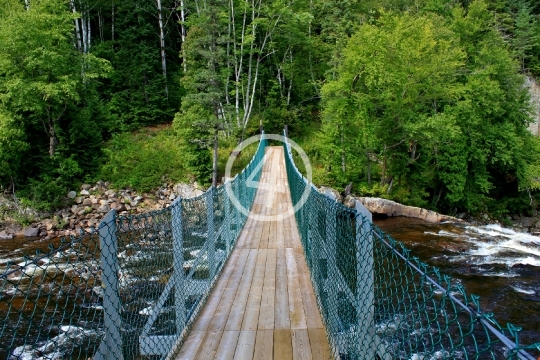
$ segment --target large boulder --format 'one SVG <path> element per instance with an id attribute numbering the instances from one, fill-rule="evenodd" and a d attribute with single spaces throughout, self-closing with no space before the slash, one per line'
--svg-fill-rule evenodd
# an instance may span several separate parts
<path id="1" fill-rule="evenodd" d="M 0 234 L 0 240 L 8 240 L 13 238 L 13 235 L 9 234 L 5 231 L 1 231 Z"/>
<path id="2" fill-rule="evenodd" d="M 29 227 L 24 230 L 24 236 L 27 237 L 35 237 L 39 236 L 40 232 L 40 229 L 38 228 L 33 227 Z"/>
<path id="3" fill-rule="evenodd" d="M 382 214 L 390 217 L 401 216 L 422 219 L 429 222 L 441 222 L 446 221 L 457 222 L 461 222 L 463 221 L 454 217 L 440 214 L 433 211 L 421 208 L 403 205 L 387 199 L 367 197 L 360 197 L 356 199 L 361 202 L 369 211 L 375 214 Z"/>

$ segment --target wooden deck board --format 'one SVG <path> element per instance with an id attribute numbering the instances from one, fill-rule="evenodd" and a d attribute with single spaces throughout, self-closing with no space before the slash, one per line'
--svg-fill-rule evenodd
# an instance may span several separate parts
<path id="1" fill-rule="evenodd" d="M 329 346 L 318 309 L 294 216 L 279 219 L 276 215 L 286 213 L 292 206 L 288 189 L 282 147 L 268 147 L 260 183 L 266 186 L 259 186 L 251 213 L 267 216 L 263 219 L 248 218 L 231 255 L 207 302 L 192 327 L 176 359 L 218 359 L 227 360 L 274 359 L 278 360 L 301 359 L 327 360 L 331 359 Z"/>

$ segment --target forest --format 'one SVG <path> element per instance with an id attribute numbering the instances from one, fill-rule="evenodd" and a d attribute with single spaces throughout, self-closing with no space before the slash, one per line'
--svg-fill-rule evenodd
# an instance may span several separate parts
<path id="1" fill-rule="evenodd" d="M 280 133 L 287 124 L 290 136 L 303 146 L 313 163 L 315 185 L 328 185 L 340 190 L 352 182 L 354 194 L 382 197 L 447 213 L 488 213 L 496 218 L 534 212 L 540 199 L 540 140 L 527 130 L 534 111 L 525 81 L 540 77 L 540 4 L 533 0 L 129 0 L 0 0 L 0 190 L 26 205 L 49 211 L 66 204 L 66 193 L 86 181 L 109 180 L 119 186 L 150 188 L 166 181 L 197 181 L 205 186 L 218 183 L 222 174 L 220 164 L 236 144 L 259 131 L 261 124 L 267 133 Z M 147 141 L 144 159 L 130 166 L 142 140 Z M 142 136 L 140 130 L 157 128 L 155 135 Z"/>

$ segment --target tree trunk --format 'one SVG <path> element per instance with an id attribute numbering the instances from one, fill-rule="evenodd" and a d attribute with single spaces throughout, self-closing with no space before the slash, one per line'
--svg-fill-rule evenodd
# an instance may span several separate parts
<path id="1" fill-rule="evenodd" d="M 212 181 L 212 185 L 213 187 L 217 187 L 218 167 L 218 131 L 217 126 L 214 130 L 214 135 L 213 154 Z"/>
<path id="2" fill-rule="evenodd" d="M 90 13 L 88 9 L 86 12 L 87 36 L 87 48 L 88 52 L 90 52 L 91 46 L 91 24 Z"/>
<path id="3" fill-rule="evenodd" d="M 75 26 L 75 30 L 77 42 L 77 49 L 80 51 L 82 51 L 82 44 L 80 32 L 79 19 L 74 19 Z M 70 3 L 71 8 L 73 13 L 75 14 L 77 12 L 76 9 L 75 5 L 74 0 L 71 0 Z"/>
<path id="4" fill-rule="evenodd" d="M 86 22 L 84 9 L 80 3 L 81 7 L 81 16 L 80 21 L 81 19 L 82 37 L 82 51 L 85 55 L 88 51 L 87 44 L 87 27 Z"/>
<path id="5" fill-rule="evenodd" d="M 112 2 L 111 15 L 111 40 L 114 41 L 115 25 L 115 15 L 114 2 Z"/>
<path id="6" fill-rule="evenodd" d="M 55 154 L 56 147 L 57 143 L 57 139 L 54 124 L 54 122 L 51 111 L 51 107 L 50 104 L 47 108 L 47 115 L 48 119 L 47 130 L 49 138 L 49 156 L 52 158 Z"/>
<path id="7" fill-rule="evenodd" d="M 372 185 L 371 184 L 371 162 L 369 156 L 369 152 L 366 152 L 367 164 L 367 174 L 368 186 Z"/>
<path id="8" fill-rule="evenodd" d="M 186 31 L 184 21 L 185 23 L 185 16 L 184 1 L 182 0 L 180 1 L 181 7 L 180 15 L 181 19 L 181 37 L 182 41 L 183 67 L 184 75 L 187 71 L 187 64 L 186 62 L 184 45 L 186 40 Z"/>
<path id="9" fill-rule="evenodd" d="M 49 156 L 52 158 L 54 156 L 56 148 L 57 141 L 56 134 L 54 128 L 54 123 L 53 125 L 51 121 L 49 124 Z"/>
<path id="10" fill-rule="evenodd" d="M 163 21 L 162 10 L 161 0 L 157 0 L 158 15 L 159 29 L 160 33 L 159 38 L 160 36 L 160 50 L 162 66 L 162 71 L 164 79 L 164 88 L 167 100 L 168 100 L 168 96 L 167 75 L 166 64 L 165 41 Z"/>
<path id="11" fill-rule="evenodd" d="M 382 175 L 380 184 L 382 187 L 385 183 L 386 173 L 387 162 L 386 145 L 385 146 L 383 152 L 384 153 L 383 162 Z"/>
<path id="12" fill-rule="evenodd" d="M 98 10 L 98 23 L 99 29 L 100 41 L 102 42 L 104 41 L 103 30 L 103 24 L 104 26 L 103 19 L 103 15 L 101 10 L 102 9 Z"/>
<path id="13" fill-rule="evenodd" d="M 290 101 L 292 89 L 293 83 L 293 74 L 291 70 L 291 74 L 290 78 L 288 91 L 287 96 L 287 106 L 291 105 L 290 104 Z M 291 68 L 292 70 L 293 59 L 292 48 L 290 51 L 290 60 Z"/>
<path id="14" fill-rule="evenodd" d="M 341 132 L 341 147 L 342 151 L 341 160 L 341 164 L 342 172 L 345 173 L 346 171 L 346 162 L 344 148 L 343 144 L 344 140 L 343 129 Z"/>

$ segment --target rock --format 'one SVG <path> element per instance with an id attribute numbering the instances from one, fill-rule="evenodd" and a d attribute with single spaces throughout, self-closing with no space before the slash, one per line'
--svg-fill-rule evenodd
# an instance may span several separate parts
<path id="1" fill-rule="evenodd" d="M 537 219 L 532 217 L 522 217 L 520 221 L 523 226 L 528 228 L 532 227 L 535 223 Z"/>
<path id="2" fill-rule="evenodd" d="M 111 209 L 115 209 L 116 211 L 121 212 L 125 210 L 126 210 L 125 205 L 119 202 L 114 202 L 110 204 Z"/>
<path id="3" fill-rule="evenodd" d="M 82 190 L 80 193 L 80 195 L 89 196 L 90 194 L 91 193 L 87 190 Z"/>
<path id="4" fill-rule="evenodd" d="M 91 198 L 91 203 L 94 204 L 98 204 L 99 203 L 99 199 L 95 198 L 93 198 L 92 200 Z"/>
<path id="5" fill-rule="evenodd" d="M 142 199 L 143 201 L 143 197 L 139 195 L 140 196 L 135 197 L 134 201 L 137 202 L 141 201 Z"/>
<path id="6" fill-rule="evenodd" d="M 113 197 L 114 194 L 114 198 L 116 196 L 116 192 L 115 191 L 111 189 L 112 190 L 109 190 L 105 191 L 105 195 L 107 195 L 109 197 Z"/>
<path id="7" fill-rule="evenodd" d="M 104 292 L 103 288 L 99 286 L 96 286 L 92 288 L 93 293 L 99 297 L 103 297 Z"/>
<path id="8" fill-rule="evenodd" d="M 327 187 L 321 187 L 318 191 L 324 194 L 328 193 L 332 194 L 335 199 L 337 199 L 337 201 L 341 201 L 341 197 L 342 198 L 339 192 L 334 189 Z"/>
<path id="9" fill-rule="evenodd" d="M 69 193 L 68 191 L 67 197 L 71 199 L 75 199 L 76 195 L 77 195 L 75 191 L 70 191 Z"/>
<path id="10" fill-rule="evenodd" d="M 86 206 L 84 209 L 85 213 L 91 213 L 93 210 L 94 209 L 90 206 Z"/>
<path id="11" fill-rule="evenodd" d="M 197 189 L 194 190 L 194 195 L 195 197 L 200 195 L 204 194 L 204 191 Z"/>
<path id="12" fill-rule="evenodd" d="M 93 185 L 88 184 L 84 184 L 82 185 L 81 186 L 81 190 L 90 190 L 92 186 Z"/>
<path id="13" fill-rule="evenodd" d="M 46 229 L 47 231 L 51 231 L 55 229 L 56 228 L 56 224 L 52 221 L 50 220 L 45 223 Z"/>
<path id="14" fill-rule="evenodd" d="M 70 210 L 73 214 L 77 214 L 80 210 L 76 205 L 73 205 Z"/>
<path id="15" fill-rule="evenodd" d="M 97 209 L 98 213 L 106 213 L 110 211 L 110 206 L 108 204 L 104 204 L 102 205 Z"/>
<path id="16" fill-rule="evenodd" d="M 144 202 L 147 206 L 151 207 L 156 203 L 154 199 L 148 198 L 147 197 L 144 201 Z"/>
<path id="17" fill-rule="evenodd" d="M 41 230 L 39 234 L 40 237 L 44 237 L 47 236 L 47 231 L 45 230 Z"/>
<path id="18" fill-rule="evenodd" d="M 356 204 L 355 202 L 355 198 L 353 196 L 349 195 L 348 194 L 344 200 L 343 199 L 343 204 L 346 206 L 350 208 L 355 208 Z"/>
<path id="19" fill-rule="evenodd" d="M 86 213 L 84 207 L 83 209 L 79 208 L 79 211 L 77 213 L 78 216 L 84 215 Z"/>
<path id="20" fill-rule="evenodd" d="M 83 207 L 84 206 L 91 206 L 93 204 L 91 199 L 87 198 L 82 202 Z"/>
<path id="21" fill-rule="evenodd" d="M 104 183 L 102 180 L 98 180 L 100 181 L 97 181 L 96 185 L 100 187 L 101 187 L 105 184 Z"/>
<path id="22" fill-rule="evenodd" d="M 27 237 L 35 237 L 39 236 L 40 232 L 41 231 L 37 228 L 33 227 L 29 227 L 24 230 L 24 236 Z"/>
<path id="23" fill-rule="evenodd" d="M 79 197 L 76 198 L 76 203 L 79 204 L 80 204 L 84 201 L 85 197 L 83 196 Z"/>
<path id="24" fill-rule="evenodd" d="M 400 216 L 423 219 L 429 222 L 441 222 L 445 221 L 458 222 L 462 222 L 462 220 L 449 216 L 440 214 L 433 211 L 415 207 L 403 205 L 393 201 L 379 198 L 365 197 L 359 197 L 358 200 L 371 212 L 377 214 L 381 214 L 389 216 L 389 217 Z"/>
<path id="25" fill-rule="evenodd" d="M 109 203 L 108 200 L 99 200 L 99 204 L 102 205 L 108 204 Z"/>
<path id="26" fill-rule="evenodd" d="M 2 231 L 0 233 L 0 240 L 8 240 L 13 238 L 13 235 L 6 233 L 8 232 Z"/>

